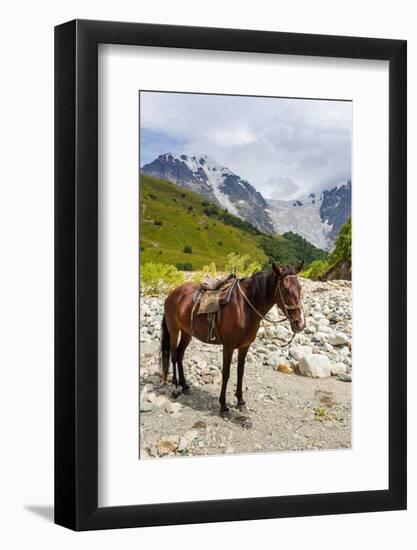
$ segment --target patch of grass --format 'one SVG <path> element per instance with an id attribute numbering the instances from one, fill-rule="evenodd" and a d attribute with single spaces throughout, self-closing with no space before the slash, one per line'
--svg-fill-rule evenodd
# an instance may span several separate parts
<path id="1" fill-rule="evenodd" d="M 321 421 L 319 422 L 328 421 L 332 421 L 337 420 L 337 415 L 335 412 L 331 412 L 327 407 L 323 406 L 317 406 L 313 408 L 315 421 Z"/>
<path id="2" fill-rule="evenodd" d="M 322 421 L 326 419 L 327 415 L 327 407 L 321 406 L 316 406 L 318 407 L 314 407 L 313 411 L 314 411 L 315 420 L 317 420 Z"/>

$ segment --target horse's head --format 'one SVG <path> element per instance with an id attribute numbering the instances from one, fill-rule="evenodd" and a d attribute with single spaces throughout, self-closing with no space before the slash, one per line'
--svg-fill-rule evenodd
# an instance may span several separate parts
<path id="1" fill-rule="evenodd" d="M 301 298 L 301 286 L 297 274 L 301 271 L 304 262 L 294 266 L 279 266 L 273 263 L 272 269 L 276 276 L 275 300 L 277 305 L 283 312 L 290 322 L 293 332 L 297 333 L 302 331 L 306 325 Z"/>

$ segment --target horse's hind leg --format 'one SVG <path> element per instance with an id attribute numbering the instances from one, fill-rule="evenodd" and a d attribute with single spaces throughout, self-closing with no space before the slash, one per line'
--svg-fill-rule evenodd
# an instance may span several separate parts
<path id="1" fill-rule="evenodd" d="M 184 375 L 183 366 L 183 359 L 185 351 L 191 340 L 191 336 L 183 331 L 181 331 L 181 337 L 180 342 L 177 349 L 177 360 L 179 379 L 179 384 L 181 385 L 183 393 L 187 392 L 189 388 Z"/>
<path id="2" fill-rule="evenodd" d="M 178 386 L 177 371 L 177 346 L 179 330 L 173 330 L 171 331 L 170 332 L 170 342 L 171 354 L 171 358 L 173 369 L 173 377 L 172 382 L 174 386 Z"/>
<path id="3" fill-rule="evenodd" d="M 236 392 L 235 394 L 237 398 L 237 408 L 245 408 L 245 402 L 243 399 L 242 387 L 243 383 L 244 368 L 245 364 L 245 359 L 249 348 L 249 347 L 239 349 L 238 352 L 237 383 Z"/>

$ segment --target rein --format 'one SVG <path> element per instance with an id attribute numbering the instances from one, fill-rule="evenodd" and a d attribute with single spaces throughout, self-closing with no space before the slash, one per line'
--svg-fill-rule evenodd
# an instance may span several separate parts
<path id="1" fill-rule="evenodd" d="M 274 294 L 274 298 L 278 291 L 282 303 L 285 309 L 283 312 L 285 317 L 277 321 L 274 321 L 261 314 L 255 307 L 243 291 L 240 286 L 240 280 L 237 281 L 237 286 L 243 298 L 261 319 L 262 324 L 266 334 L 270 337 L 266 327 L 265 322 L 266 321 L 272 324 L 277 324 L 283 322 L 287 320 L 291 323 L 291 319 L 288 313 L 288 311 L 292 310 L 303 309 L 302 304 L 294 305 L 286 304 L 283 298 L 281 286 L 280 281 L 288 277 L 296 278 L 298 276 L 289 274 L 281 278 L 278 277 L 277 285 Z M 279 347 L 283 348 L 289 346 L 293 340 L 296 334 L 293 330 L 293 334 L 290 340 L 284 344 L 278 344 Z"/>

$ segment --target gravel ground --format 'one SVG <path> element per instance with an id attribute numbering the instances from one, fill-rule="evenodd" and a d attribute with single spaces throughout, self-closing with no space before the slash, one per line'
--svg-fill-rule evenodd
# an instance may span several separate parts
<path id="1" fill-rule="evenodd" d="M 186 351 L 184 362 L 185 373 L 191 388 L 189 394 L 174 397 L 171 384 L 162 384 L 158 368 L 159 331 L 163 308 L 163 297 L 141 297 L 140 424 L 140 458 L 286 451 L 349 448 L 351 444 L 351 285 L 345 281 L 320 282 L 302 281 L 307 324 L 305 331 L 296 337 L 289 349 L 281 350 L 275 343 L 288 340 L 291 333 L 282 325 L 268 325 L 268 334 L 261 328 L 247 358 L 244 381 L 244 396 L 247 406 L 244 412 L 235 408 L 236 352 L 232 366 L 228 389 L 229 415 L 220 417 L 218 399 L 221 381 L 221 347 L 202 343 L 194 338 Z"/>

